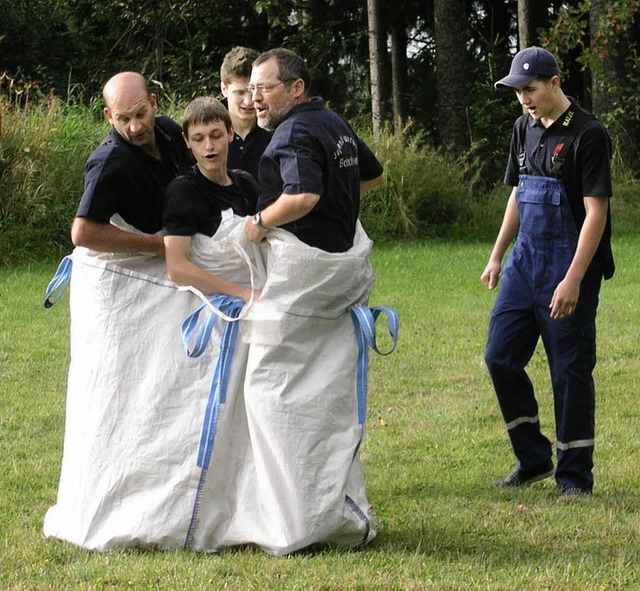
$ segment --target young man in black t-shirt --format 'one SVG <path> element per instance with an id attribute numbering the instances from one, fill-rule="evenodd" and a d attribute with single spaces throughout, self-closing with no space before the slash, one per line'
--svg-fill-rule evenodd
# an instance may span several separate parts
<path id="1" fill-rule="evenodd" d="M 554 475 L 563 502 L 586 497 L 592 492 L 595 430 L 595 389 L 593 375 L 596 359 L 596 315 L 602 278 L 612 277 L 614 266 L 610 243 L 609 199 L 612 193 L 610 144 L 605 128 L 565 95 L 561 87 L 561 71 L 553 55 L 541 47 L 528 47 L 514 56 L 509 75 L 496 82 L 496 87 L 512 88 L 526 112 L 515 125 L 505 183 L 512 187 L 500 231 L 480 280 L 490 289 L 502 284 L 491 314 L 485 357 L 516 460 L 516 466 L 509 474 L 494 483 L 501 488 L 522 487 Z M 556 422 L 555 438 L 556 466 L 551 441 L 543 434 L 533 385 L 525 370 L 540 339 L 544 345 L 550 370 Z M 510 253 L 503 267 L 502 260 L 512 245 Z"/>
<path id="2" fill-rule="evenodd" d="M 257 184 L 250 174 L 241 170 L 228 170 L 227 163 L 229 144 L 233 138 L 233 130 L 228 112 L 222 103 L 213 97 L 198 97 L 187 106 L 183 118 L 183 136 L 197 163 L 188 174 L 176 178 L 170 183 L 165 192 L 163 226 L 168 276 L 178 284 L 194 286 L 206 294 L 219 293 L 237 296 L 247 301 L 251 294 L 251 289 L 215 276 L 193 263 L 189 257 L 192 237 L 197 233 L 213 236 L 220 225 L 223 210 L 232 209 L 236 215 L 243 216 L 255 213 L 257 197 Z"/>
<path id="3" fill-rule="evenodd" d="M 240 46 L 236 46 L 225 55 L 220 72 L 222 94 L 225 98 L 234 130 L 234 136 L 229 148 L 228 164 L 230 168 L 246 170 L 257 180 L 260 158 L 271 140 L 271 132 L 258 126 L 257 122 L 256 113 L 251 94 L 247 89 L 251 73 L 252 63 L 258 56 L 258 52 L 252 49 Z"/>

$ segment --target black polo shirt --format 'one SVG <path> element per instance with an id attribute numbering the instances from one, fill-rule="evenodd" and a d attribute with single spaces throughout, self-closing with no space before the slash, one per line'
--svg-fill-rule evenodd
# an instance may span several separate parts
<path id="1" fill-rule="evenodd" d="M 225 186 L 214 183 L 203 175 L 196 165 L 186 174 L 178 177 L 171 182 L 165 190 L 164 216 L 163 229 L 165 235 L 192 236 L 197 233 L 213 236 L 221 223 L 221 211 L 231 208 L 236 215 L 243 216 L 255 213 L 258 193 L 256 181 L 248 172 L 241 170 L 229 170 L 228 173 L 232 181 L 231 185 Z"/>
<path id="2" fill-rule="evenodd" d="M 270 131 L 263 129 L 256 125 L 246 136 L 244 140 L 236 133 L 229 147 L 228 158 L 228 167 L 231 169 L 241 169 L 247 171 L 257 180 L 259 162 L 262 155 L 269 143 L 272 135 Z"/>
<path id="3" fill-rule="evenodd" d="M 163 188 L 176 176 L 184 172 L 193 161 L 191 154 L 183 140 L 181 127 L 167 116 L 157 116 L 154 132 L 162 157 L 162 161 L 157 160 L 141 148 L 131 144 L 124 139 L 112 128 L 101 144 L 91 155 L 86 163 L 84 192 L 76 214 L 99 223 L 108 223 L 114 214 L 118 214 L 128 223 L 143 232 L 152 234 L 162 229 Z"/>
<path id="4" fill-rule="evenodd" d="M 585 196 L 600 196 L 608 198 L 612 195 L 611 162 L 611 146 L 608 134 L 601 123 L 572 101 L 571 107 L 547 128 L 537 121 L 527 115 L 528 120 L 523 130 L 521 116 L 515 123 L 511 143 L 510 154 L 504 182 L 509 186 L 518 186 L 519 166 L 518 156 L 521 151 L 523 131 L 526 174 L 531 175 L 553 177 L 559 176 L 553 171 L 552 156 L 559 153 L 567 139 L 569 126 L 575 126 L 578 131 L 568 152 L 564 154 L 566 160 L 561 169 L 560 174 L 577 227 L 581 229 L 586 213 L 583 200 Z M 606 226 L 598 251 L 598 256 L 606 279 L 613 275 L 614 267 L 610 244 L 611 232 L 610 212 L 608 213 Z M 567 115 L 573 111 L 571 118 L 567 122 Z"/>
<path id="5" fill-rule="evenodd" d="M 319 96 L 294 107 L 276 129 L 260 163 L 258 210 L 262 210 L 282 194 L 314 193 L 320 195 L 320 200 L 309 214 L 298 220 L 282 226 L 307 244 L 331 252 L 343 252 L 351 248 L 359 213 L 361 180 L 370 180 L 382 175 L 383 167 L 369 148 L 355 133 L 343 118 L 324 106 L 323 101 Z"/>

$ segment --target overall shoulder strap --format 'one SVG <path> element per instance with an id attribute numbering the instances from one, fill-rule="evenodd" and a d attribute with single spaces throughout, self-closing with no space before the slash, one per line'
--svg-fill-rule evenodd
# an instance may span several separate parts
<path id="1" fill-rule="evenodd" d="M 567 131 L 567 135 L 564 140 L 563 144 L 559 144 L 560 148 L 557 152 L 553 154 L 551 160 L 553 171 L 559 175 L 566 160 L 566 156 L 579 132 L 586 123 L 594 118 L 594 116 L 584 111 L 579 110 L 573 106 L 566 114 L 562 123 L 562 127 Z"/>
<path id="2" fill-rule="evenodd" d="M 526 159 L 525 143 L 526 131 L 528 123 L 529 118 L 528 114 L 523 114 L 520 119 L 519 131 L 517 139 L 518 143 L 518 154 L 519 174 L 527 174 Z"/>

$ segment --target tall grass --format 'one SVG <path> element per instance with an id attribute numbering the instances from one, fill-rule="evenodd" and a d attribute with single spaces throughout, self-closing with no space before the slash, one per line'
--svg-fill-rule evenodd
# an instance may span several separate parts
<path id="1" fill-rule="evenodd" d="M 480 195 L 475 188 L 479 183 L 469 176 L 469 163 L 465 157 L 455 158 L 443 151 L 434 148 L 422 135 L 404 132 L 400 133 L 384 133 L 377 137 L 364 136 L 385 167 L 386 180 L 382 186 L 362 196 L 361 218 L 366 229 L 375 239 L 412 239 L 441 238 L 475 240 L 493 240 L 499 227 L 510 190 L 499 182 L 484 181 L 488 188 Z M 614 158 L 613 169 L 614 193 L 611 205 L 615 232 L 620 234 L 635 233 L 640 225 L 640 180 L 626 169 L 619 158 Z"/>
<path id="2" fill-rule="evenodd" d="M 364 224 L 373 236 L 393 238 L 438 237 L 455 235 L 457 230 L 464 227 L 468 230 L 474 225 L 478 204 L 472 199 L 470 189 L 465 180 L 465 169 L 463 160 L 454 158 L 444 152 L 433 148 L 421 134 L 412 134 L 406 131 L 401 133 L 386 132 L 366 139 L 384 166 L 386 179 L 384 185 L 363 196 L 361 215 Z"/>
<path id="3" fill-rule="evenodd" d="M 60 256 L 70 250 L 69 229 L 82 193 L 85 161 L 108 129 L 101 112 L 99 100 L 87 106 L 72 102 L 64 104 L 52 96 L 29 101 L 18 100 L 0 80 L 0 266 Z M 368 232 L 376 239 L 456 238 L 492 240 L 500 222 L 508 190 L 499 185 L 477 194 L 478 179 L 469 178 L 469 166 L 465 158 L 455 158 L 435 148 L 409 125 L 402 133 L 386 132 L 377 137 L 363 135 L 385 166 L 386 178 L 385 184 L 363 196 L 361 217 Z M 620 231 L 633 231 L 640 221 L 640 208 L 637 198 L 639 181 L 623 171 L 616 175 L 615 198 L 612 207 L 619 212 L 617 227 Z M 165 113 L 179 118 L 183 107 L 165 96 Z M 486 180 L 486 187 L 495 186 Z"/>
<path id="4" fill-rule="evenodd" d="M 402 321 L 399 349 L 389 357 L 371 357 L 369 407 L 363 456 L 370 500 L 380 523 L 378 538 L 366 549 L 350 552 L 325 549 L 277 559 L 248 548 L 210 556 L 187 552 L 117 551 L 107 554 L 92 553 L 40 536 L 44 512 L 55 501 L 62 449 L 68 338 L 66 299 L 47 312 L 41 305 L 42 292 L 56 266 L 51 263 L 0 270 L 0 497 L 0 588 L 7 591 L 201 591 L 211 589 L 301 591 L 511 591 L 515 590 L 630 591 L 640 588 L 640 454 L 637 443 L 640 306 L 638 298 L 640 238 L 630 233 L 614 241 L 619 271 L 603 286 L 599 314 L 597 385 L 596 485 L 592 499 L 569 506 L 556 503 L 558 494 L 551 479 L 517 491 L 495 490 L 490 483 L 511 469 L 513 458 L 482 359 L 488 316 L 495 294 L 484 289 L 478 280 L 490 248 L 489 243 L 431 241 L 377 244 L 372 258 L 378 277 L 371 304 L 394 306 Z M 529 368 L 538 392 L 542 424 L 546 434 L 553 438 L 553 412 L 544 352 L 538 349 Z"/>
<path id="5" fill-rule="evenodd" d="M 0 94 L 0 265 L 9 265 L 13 262 L 59 256 L 70 249 L 69 229 L 82 192 L 84 168 L 87 157 L 106 131 L 106 126 L 89 108 L 77 105 L 63 104 L 53 96 L 23 106 L 11 101 L 6 92 Z"/>

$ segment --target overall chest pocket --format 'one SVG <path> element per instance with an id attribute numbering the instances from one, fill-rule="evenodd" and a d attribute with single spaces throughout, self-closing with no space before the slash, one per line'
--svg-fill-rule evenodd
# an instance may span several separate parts
<path id="1" fill-rule="evenodd" d="M 532 180 L 521 179 L 516 192 L 516 200 L 520 217 L 520 230 L 531 237 L 545 239 L 554 239 L 566 237 L 566 230 L 564 218 L 563 195 L 563 189 L 559 184 L 539 179 Z"/>
<path id="2" fill-rule="evenodd" d="M 523 203 L 556 206 L 560 206 L 562 199 L 562 192 L 560 188 L 538 187 L 532 187 L 520 184 L 517 191 L 517 199 L 518 203 Z"/>

